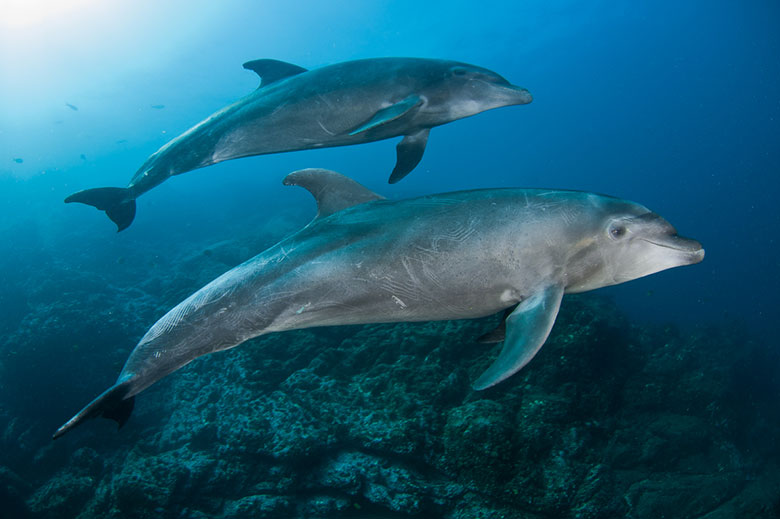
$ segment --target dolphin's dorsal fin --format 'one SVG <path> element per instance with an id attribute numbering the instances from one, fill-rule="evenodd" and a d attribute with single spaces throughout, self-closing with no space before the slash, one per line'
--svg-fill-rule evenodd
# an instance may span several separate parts
<path id="1" fill-rule="evenodd" d="M 564 292 L 564 287 L 557 285 L 551 285 L 521 302 L 511 314 L 506 318 L 506 333 L 502 349 L 498 357 L 484 373 L 478 378 L 473 387 L 477 390 L 486 389 L 506 379 L 521 369 L 534 357 L 546 340 L 556 319 Z"/>
<path id="2" fill-rule="evenodd" d="M 308 70 L 293 64 L 277 60 L 269 59 L 259 59 L 244 63 L 243 68 L 253 71 L 259 75 L 261 79 L 261 88 L 266 86 L 272 83 L 307 71 Z"/>
<path id="3" fill-rule="evenodd" d="M 283 179 L 283 185 L 295 185 L 307 189 L 314 197 L 318 207 L 318 212 L 315 219 L 323 218 L 347 208 L 368 202 L 385 198 L 371 191 L 357 182 L 339 173 L 324 169 L 310 168 L 292 172 Z"/>

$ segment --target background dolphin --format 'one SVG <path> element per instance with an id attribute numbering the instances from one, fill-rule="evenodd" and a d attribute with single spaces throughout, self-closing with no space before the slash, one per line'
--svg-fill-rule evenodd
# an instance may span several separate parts
<path id="1" fill-rule="evenodd" d="M 55 432 L 55 439 L 88 418 L 103 416 L 124 424 L 132 411 L 134 396 L 164 376 L 207 353 L 228 349 L 258 335 L 307 327 L 367 323 L 476 318 L 514 307 L 502 325 L 489 335 L 489 340 L 505 342 L 498 358 L 475 382 L 475 389 L 485 389 L 509 377 L 529 362 L 546 340 L 556 318 L 563 295 L 620 283 L 673 267 L 701 262 L 705 252 L 697 241 L 679 237 L 675 229 L 662 218 L 639 204 L 585 192 L 524 189 L 491 189 L 456 192 L 390 202 L 340 174 L 324 170 L 302 170 L 286 176 L 284 184 L 303 186 L 315 196 L 319 213 L 307 227 L 219 277 L 170 310 L 143 337 L 128 359 L 116 383 Z"/>
<path id="2" fill-rule="evenodd" d="M 533 100 L 528 90 L 513 85 L 496 73 L 480 67 L 452 61 L 415 58 L 379 58 L 344 62 L 310 71 L 292 64 L 267 59 L 248 62 L 243 66 L 259 74 L 263 83 L 250 95 L 220 110 L 169 142 L 148 158 L 135 174 L 126 188 L 98 188 L 81 191 L 66 198 L 65 203 L 80 202 L 105 211 L 121 232 L 131 224 L 135 215 L 135 199 L 172 176 L 227 160 L 254 155 L 357 144 L 404 136 L 397 146 L 397 163 L 388 181 L 395 183 L 412 171 L 422 158 L 430 128 L 503 106 L 526 104 Z"/>

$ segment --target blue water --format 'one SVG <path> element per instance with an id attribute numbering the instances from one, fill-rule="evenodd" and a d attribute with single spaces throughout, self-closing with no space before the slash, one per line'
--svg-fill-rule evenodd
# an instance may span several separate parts
<path id="1" fill-rule="evenodd" d="M 220 273 L 218 268 L 171 280 L 172 264 L 225 240 L 246 240 L 245 255 L 225 260 L 224 270 L 305 224 L 316 210 L 307 193 L 280 184 L 285 174 L 309 166 L 337 170 L 390 198 L 481 187 L 546 187 L 600 192 L 640 202 L 668 219 L 682 235 L 700 240 L 707 252 L 705 261 L 604 290 L 635 323 L 670 323 L 687 328 L 734 322 L 752 336 L 776 343 L 773 326 L 779 317 L 780 214 L 777 210 L 780 166 L 780 4 L 772 1 L 610 2 L 496 2 L 342 1 L 289 3 L 228 1 L 104 4 L 83 2 L 71 11 L 44 13 L 26 22 L 0 21 L 0 298 L 0 331 L 11 336 L 31 309 L 69 307 L 75 316 L 86 303 L 68 297 L 92 278 L 121 314 L 129 290 L 140 285 L 172 305 Z M 149 154 L 209 114 L 255 89 L 259 80 L 240 64 L 255 58 L 275 58 L 311 68 L 347 60 L 382 56 L 412 56 L 453 59 L 486 67 L 531 91 L 535 100 L 529 105 L 499 109 L 433 129 L 421 164 L 398 185 L 386 184 L 395 159 L 394 140 L 343 148 L 263 156 L 230 161 L 173 178 L 140 198 L 135 223 L 120 234 L 104 215 L 88 207 L 61 203 L 72 191 L 99 186 L 123 186 Z M 20 388 L 0 380 L 0 400 L 22 392 L 34 402 L 45 401 L 45 391 L 66 391 L 67 373 Z M 45 373 L 65 351 L 27 351 Z M 111 337 L 107 348 L 132 346 L 139 337 Z M 96 387 L 111 383 L 119 368 L 107 365 Z"/>
<path id="2" fill-rule="evenodd" d="M 708 253 L 703 265 L 670 271 L 611 290 L 628 313 L 640 319 L 687 321 L 739 320 L 764 333 L 778 316 L 777 231 L 780 217 L 774 207 L 780 163 L 780 105 L 775 94 L 780 71 L 777 3 L 704 2 L 628 4 L 563 2 L 500 3 L 475 11 L 468 4 L 389 2 L 311 4 L 294 10 L 279 3 L 226 3 L 192 11 L 183 4 L 168 4 L 159 15 L 125 5 L 120 12 L 88 5 L 70 15 L 11 30 L 3 35 L 0 171 L 4 255 L 45 270 L 44 257 L 51 255 L 65 260 L 76 247 L 102 257 L 155 245 L 174 250 L 182 229 L 228 239 L 231 219 L 268 218 L 267 201 L 306 213 L 312 209 L 305 197 L 279 185 L 283 174 L 302 167 L 326 167 L 341 171 L 389 197 L 398 198 L 424 193 L 492 186 L 538 186 L 598 191 L 640 202 L 666 217 L 683 234 L 701 240 Z M 60 201 L 76 189 L 125 183 L 148 154 L 205 116 L 256 88 L 256 75 L 241 68 L 243 61 L 263 57 L 282 59 L 310 68 L 356 58 L 405 55 L 456 59 L 489 67 L 535 94 L 533 104 L 497 110 L 433 130 L 423 163 L 397 187 L 384 184 L 394 159 L 394 142 L 246 159 L 225 163 L 175 178 L 140 199 L 137 221 L 118 237 L 104 217 L 85 207 L 64 206 Z M 41 236 L 38 243 L 26 245 L 31 233 Z"/>

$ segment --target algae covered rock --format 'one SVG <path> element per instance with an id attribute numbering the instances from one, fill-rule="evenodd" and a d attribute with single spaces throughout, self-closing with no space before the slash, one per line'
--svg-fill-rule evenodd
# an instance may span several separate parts
<path id="1" fill-rule="evenodd" d="M 443 465 L 461 481 L 473 482 L 481 486 L 494 486 L 511 478 L 516 461 L 515 427 L 509 412 L 501 403 L 489 400 L 477 400 L 452 409 L 448 413 L 443 437 L 444 449 Z"/>
<path id="2" fill-rule="evenodd" d="M 476 344 L 474 339 L 496 325 L 496 316 L 482 320 L 315 329 L 264 336 L 231 351 L 204 357 L 140 396 L 134 417 L 119 434 L 97 422 L 80 433 L 42 449 L 31 428 L 0 413 L 2 445 L 26 446 L 7 459 L 19 468 L 14 493 L 22 514 L 38 517 L 238 518 L 245 517 L 304 519 L 351 517 L 462 519 L 502 517 L 506 519 L 645 517 L 690 517 L 707 513 L 714 517 L 762 517 L 780 508 L 771 478 L 777 471 L 778 442 L 754 440 L 776 436 L 780 417 L 768 394 L 777 394 L 771 354 L 761 354 L 760 344 L 740 349 L 733 334 L 631 326 L 609 303 L 597 298 L 573 298 L 565 303 L 549 341 L 529 366 L 500 385 L 477 393 L 469 385 L 494 358 L 498 348 Z M 22 470 L 24 456 L 35 456 L 35 467 L 56 466 L 57 471 Z M 41 345 L 61 328 L 49 321 Z M 107 318 L 104 333 L 117 333 L 116 323 Z M 749 379 L 756 372 L 763 385 Z M 46 323 L 42 315 L 28 321 Z"/>
<path id="3" fill-rule="evenodd" d="M 28 500 L 29 509 L 37 516 L 49 518 L 75 517 L 94 493 L 95 479 L 89 476 L 73 476 L 66 473 L 62 473 L 37 489 Z"/>
<path id="4" fill-rule="evenodd" d="M 224 513 L 222 517 L 226 519 L 241 519 L 249 517 L 261 519 L 281 519 L 285 517 L 289 517 L 292 507 L 289 498 L 270 495 L 252 495 L 240 499 L 226 505 Z"/>

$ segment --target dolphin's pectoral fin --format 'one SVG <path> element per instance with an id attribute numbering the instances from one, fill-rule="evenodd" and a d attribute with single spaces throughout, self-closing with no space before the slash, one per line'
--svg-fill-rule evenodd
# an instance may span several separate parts
<path id="1" fill-rule="evenodd" d="M 496 328 L 482 335 L 476 339 L 476 342 L 488 344 L 501 342 L 505 339 L 506 329 L 506 320 L 517 307 L 519 305 L 515 304 L 505 310 L 500 322 Z"/>
<path id="2" fill-rule="evenodd" d="M 318 207 L 318 212 L 315 218 L 322 218 L 352 206 L 384 198 L 351 179 L 336 172 L 323 169 L 312 168 L 295 171 L 289 174 L 283 180 L 283 185 L 296 185 L 307 189 L 314 197 Z"/>
<path id="3" fill-rule="evenodd" d="M 398 119 L 404 115 L 418 108 L 423 102 L 422 98 L 415 94 L 409 96 L 401 101 L 378 111 L 367 121 L 350 132 L 349 135 L 355 135 L 369 130 Z"/>
<path id="4" fill-rule="evenodd" d="M 397 160 L 395 167 L 390 176 L 388 182 L 391 184 L 397 183 L 415 168 L 422 158 L 424 153 L 430 131 L 431 130 L 426 128 L 414 134 L 405 136 L 396 146 Z"/>
<path id="5" fill-rule="evenodd" d="M 521 302 L 506 320 L 506 335 L 501 353 L 489 368 L 478 378 L 473 387 L 477 390 L 486 389 L 506 379 L 521 369 L 534 357 L 546 340 L 557 317 L 564 291 L 562 286 L 549 286 L 544 290 Z"/>
<path id="6" fill-rule="evenodd" d="M 243 68 L 253 71 L 259 75 L 261 79 L 261 84 L 260 88 L 264 87 L 272 83 L 307 71 L 307 69 L 282 61 L 270 59 L 259 59 L 244 63 Z"/>
<path id="7" fill-rule="evenodd" d="M 60 427 L 53 435 L 52 439 L 57 439 L 73 428 L 79 425 L 84 421 L 88 419 L 100 417 L 111 419 L 117 422 L 120 430 L 127 421 L 134 407 L 134 397 L 125 398 L 129 390 L 129 384 L 124 382 L 113 386 L 100 395 L 91 402 L 77 414 Z"/>

